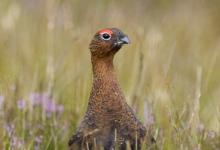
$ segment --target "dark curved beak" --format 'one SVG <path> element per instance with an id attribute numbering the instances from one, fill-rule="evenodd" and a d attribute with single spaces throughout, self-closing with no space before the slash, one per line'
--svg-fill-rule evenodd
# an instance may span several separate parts
<path id="1" fill-rule="evenodd" d="M 121 44 L 130 44 L 130 40 L 129 40 L 128 36 L 124 36 L 119 39 L 120 41 L 121 42 L 123 43 Z"/>
<path id="2" fill-rule="evenodd" d="M 130 44 L 130 41 L 127 35 L 122 35 L 124 36 L 120 36 L 117 40 L 117 45 Z"/>

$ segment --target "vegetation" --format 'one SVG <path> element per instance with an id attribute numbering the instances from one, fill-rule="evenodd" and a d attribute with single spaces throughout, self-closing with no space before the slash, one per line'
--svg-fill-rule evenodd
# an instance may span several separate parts
<path id="1" fill-rule="evenodd" d="M 115 64 L 119 80 L 128 102 L 136 111 L 139 117 L 152 131 L 157 141 L 157 147 L 164 150 L 207 149 L 220 149 L 220 103 L 219 99 L 220 95 L 220 25 L 219 16 L 220 4 L 218 0 L 203 1 L 199 0 L 189 1 L 168 0 L 112 1 L 91 1 L 75 0 L 71 1 L 53 0 L 1 0 L 0 5 L 0 126 L 4 130 L 0 130 L 0 149 L 66 149 L 69 137 L 74 133 L 77 126 L 84 114 L 87 106 L 87 102 L 91 87 L 91 72 L 90 55 L 88 46 L 95 32 L 99 29 L 107 27 L 116 27 L 122 29 L 130 38 L 132 43 L 124 47 L 117 55 L 115 59 Z"/>

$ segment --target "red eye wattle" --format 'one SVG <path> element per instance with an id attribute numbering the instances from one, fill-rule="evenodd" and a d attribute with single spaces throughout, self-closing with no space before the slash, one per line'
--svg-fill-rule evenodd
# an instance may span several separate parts
<path id="1" fill-rule="evenodd" d="M 103 29 L 98 32 L 100 34 L 108 33 L 110 35 L 114 34 L 113 33 L 110 29 Z"/>

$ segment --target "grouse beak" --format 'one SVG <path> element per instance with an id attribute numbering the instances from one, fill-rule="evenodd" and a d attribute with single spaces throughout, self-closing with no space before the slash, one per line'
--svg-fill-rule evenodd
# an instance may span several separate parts
<path id="1" fill-rule="evenodd" d="M 130 40 L 129 40 L 128 36 L 123 36 L 123 37 L 119 39 L 122 43 L 123 44 L 130 44 Z"/>
<path id="2" fill-rule="evenodd" d="M 124 35 L 124 36 L 119 37 L 117 41 L 117 45 L 122 46 L 120 45 L 126 44 L 130 44 L 130 40 L 129 40 L 128 36 Z"/>

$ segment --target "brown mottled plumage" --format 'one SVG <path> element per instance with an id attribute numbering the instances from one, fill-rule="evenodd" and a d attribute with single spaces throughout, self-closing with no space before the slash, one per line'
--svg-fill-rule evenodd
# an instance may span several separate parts
<path id="1" fill-rule="evenodd" d="M 89 102 L 86 114 L 78 129 L 76 134 L 69 140 L 69 149 L 78 150 L 88 149 L 92 150 L 96 150 L 103 146 L 105 150 L 112 150 L 116 147 L 121 150 L 126 150 L 126 146 L 128 142 L 132 150 L 139 149 L 142 142 L 145 138 L 146 134 L 146 128 L 142 124 L 136 117 L 133 111 L 126 102 L 125 98 L 121 90 L 118 82 L 116 76 L 113 65 L 113 58 L 115 53 L 121 48 L 123 44 L 128 44 L 129 40 L 127 36 L 118 29 L 114 28 L 99 30 L 95 35 L 90 45 L 91 57 L 93 72 L 93 83 L 92 90 L 90 95 Z"/>

